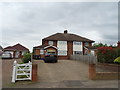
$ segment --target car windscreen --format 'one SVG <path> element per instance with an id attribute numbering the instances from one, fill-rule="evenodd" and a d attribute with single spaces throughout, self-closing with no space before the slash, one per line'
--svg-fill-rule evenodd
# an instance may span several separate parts
<path id="1" fill-rule="evenodd" d="M 54 52 L 47 52 L 46 55 L 56 55 L 56 53 Z"/>

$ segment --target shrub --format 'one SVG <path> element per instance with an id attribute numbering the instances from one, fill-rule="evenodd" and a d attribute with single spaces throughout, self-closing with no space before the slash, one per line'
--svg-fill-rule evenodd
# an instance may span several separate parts
<path id="1" fill-rule="evenodd" d="M 31 53 L 28 53 L 24 54 L 22 59 L 23 63 L 29 63 L 27 62 L 31 61 Z"/>
<path id="2" fill-rule="evenodd" d="M 120 55 L 120 48 L 116 48 L 115 51 L 116 49 L 117 57 L 119 57 Z"/>
<path id="3" fill-rule="evenodd" d="M 120 57 L 117 57 L 114 61 L 114 63 L 116 63 L 120 64 Z"/>
<path id="4" fill-rule="evenodd" d="M 97 52 L 98 58 L 98 62 L 105 63 L 113 63 L 113 62 L 116 57 L 116 52 L 112 47 L 102 46 L 104 47 L 99 47 L 98 50 L 98 54 Z"/>

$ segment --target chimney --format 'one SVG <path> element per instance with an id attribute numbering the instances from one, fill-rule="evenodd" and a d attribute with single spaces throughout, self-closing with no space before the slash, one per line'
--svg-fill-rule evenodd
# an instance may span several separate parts
<path id="1" fill-rule="evenodd" d="M 69 32 L 66 30 L 64 30 L 64 34 L 67 34 Z"/>
<path id="2" fill-rule="evenodd" d="M 116 47 L 120 47 L 120 41 L 119 40 L 117 44 L 119 45 Z"/>

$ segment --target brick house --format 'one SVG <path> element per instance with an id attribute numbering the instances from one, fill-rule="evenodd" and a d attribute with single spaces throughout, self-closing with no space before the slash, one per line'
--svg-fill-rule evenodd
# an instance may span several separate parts
<path id="1" fill-rule="evenodd" d="M 92 46 L 92 44 L 94 41 L 80 36 L 75 34 L 68 33 L 67 29 L 66 31 L 65 29 L 64 33 L 57 33 L 42 39 L 42 45 L 33 47 L 33 55 L 36 55 L 40 57 L 40 58 L 44 58 L 44 56 L 46 52 L 50 52 L 54 51 L 57 52 L 58 56 L 58 59 L 70 59 L 70 56 L 76 54 L 80 54 L 84 55 L 85 54 L 85 50 L 84 46 Z"/>
<path id="2" fill-rule="evenodd" d="M 19 44 L 17 44 L 13 46 L 9 46 L 3 49 L 4 53 L 11 53 L 13 59 L 14 58 L 22 58 L 25 53 L 29 52 L 29 49 L 18 43 Z"/>
<path id="3" fill-rule="evenodd" d="M 3 49 L 1 45 L 0 46 L 0 57 L 2 55 L 3 51 Z"/>

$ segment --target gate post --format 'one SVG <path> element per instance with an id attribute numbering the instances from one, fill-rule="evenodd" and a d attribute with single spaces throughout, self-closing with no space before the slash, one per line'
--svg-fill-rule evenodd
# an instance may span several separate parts
<path id="1" fill-rule="evenodd" d="M 32 81 L 35 82 L 37 81 L 37 64 L 32 64 Z"/>
<path id="2" fill-rule="evenodd" d="M 13 65 L 13 69 L 12 78 L 12 83 L 15 83 L 16 77 L 16 67 L 17 61 L 15 60 Z"/>
<path id="3" fill-rule="evenodd" d="M 95 64 L 89 64 L 89 79 L 95 79 L 96 75 L 96 68 Z"/>

